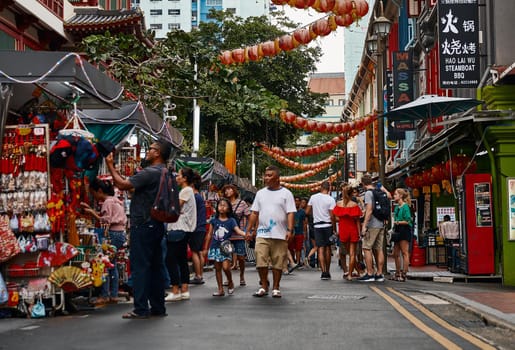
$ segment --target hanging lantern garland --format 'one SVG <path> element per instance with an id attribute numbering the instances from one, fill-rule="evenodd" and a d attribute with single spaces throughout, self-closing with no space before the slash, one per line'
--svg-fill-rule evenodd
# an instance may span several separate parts
<path id="1" fill-rule="evenodd" d="M 356 129 L 360 131 L 373 122 L 378 116 L 374 114 L 370 114 L 366 116 L 350 122 L 341 122 L 337 123 L 316 121 L 312 119 L 308 119 L 298 116 L 291 112 L 286 110 L 281 110 L 279 116 L 284 123 L 292 124 L 295 128 L 307 131 L 314 131 L 322 133 L 336 134 L 345 133 Z"/>
<path id="2" fill-rule="evenodd" d="M 302 1 L 277 1 L 279 5 L 289 4 L 298 8 L 304 8 L 311 7 L 320 12 L 333 12 L 337 15 L 332 14 L 326 17 L 317 20 L 306 27 L 298 28 L 291 34 L 286 34 L 272 40 L 243 48 L 223 51 L 218 57 L 223 65 L 240 64 L 250 61 L 258 61 L 265 57 L 270 57 L 278 54 L 282 51 L 290 51 L 296 48 L 300 45 L 306 45 L 318 37 L 324 37 L 336 30 L 338 26 L 347 27 L 367 14 L 369 8 L 367 2 L 363 0 L 319 1 L 304 0 Z"/>
<path id="3" fill-rule="evenodd" d="M 294 161 L 283 156 L 271 150 L 268 146 L 264 145 L 259 145 L 261 146 L 261 150 L 281 164 L 288 167 L 295 169 L 304 170 L 314 170 L 314 169 L 326 167 L 331 165 L 337 161 L 337 157 L 333 155 L 321 161 L 314 163 L 302 163 Z M 338 156 L 343 157 L 345 153 L 343 150 L 340 150 Z"/>
<path id="4" fill-rule="evenodd" d="M 332 12 L 337 15 L 352 14 L 358 17 L 363 17 L 367 13 L 369 8 L 368 3 L 364 0 L 272 0 L 271 2 L 276 5 L 288 5 L 300 9 L 306 9 L 310 7 L 314 9 L 318 12 L 324 12 L 322 13 Z"/>
<path id="5" fill-rule="evenodd" d="M 317 190 L 324 181 L 335 182 L 338 176 L 342 176 L 340 171 L 337 173 L 333 174 L 326 178 L 322 180 L 316 182 L 303 184 L 295 184 L 287 182 L 282 182 L 281 180 L 281 185 L 290 189 L 305 190 Z"/>

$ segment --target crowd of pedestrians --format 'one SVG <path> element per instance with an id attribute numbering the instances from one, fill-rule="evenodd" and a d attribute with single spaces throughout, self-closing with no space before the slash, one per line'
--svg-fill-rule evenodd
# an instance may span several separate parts
<path id="1" fill-rule="evenodd" d="M 148 165 L 132 177 L 125 179 L 117 172 L 111 155 L 106 158 L 107 167 L 112 176 L 114 185 L 122 190 L 131 190 L 130 241 L 131 277 L 134 299 L 133 311 L 124 314 L 123 318 L 146 318 L 152 316 L 166 316 L 165 302 L 176 302 L 190 299 L 189 284 L 203 285 L 205 265 L 213 264 L 218 288 L 211 294 L 218 298 L 235 292 L 233 271 L 237 271 L 240 286 L 246 286 L 245 272 L 249 253 L 255 258 L 254 264 L 259 276 L 259 288 L 252 295 L 258 298 L 270 295 L 275 298 L 282 297 L 280 285 L 282 275 L 299 268 L 319 269 L 321 280 L 331 280 L 331 261 L 335 247 L 339 245 L 338 260 L 345 281 L 384 282 L 385 221 L 374 216 L 375 200 L 373 190 L 378 188 L 392 198 L 390 192 L 382 186 L 375 185 L 369 175 L 362 176 L 360 188 L 344 183 L 341 188 L 332 189 L 329 181 L 322 182 L 319 191 L 308 198 L 294 197 L 291 192 L 279 183 L 280 171 L 275 165 L 267 167 L 264 176 L 264 187 L 257 192 L 252 203 L 248 203 L 241 198 L 237 187 L 232 184 L 225 185 L 219 193 L 210 189 L 210 198 L 204 198 L 200 192 L 201 179 L 198 173 L 188 167 L 180 168 L 175 177 L 180 188 L 179 197 L 181 213 L 177 222 L 165 225 L 150 218 L 149 212 L 157 191 L 160 173 L 170 154 L 170 144 L 155 141 L 148 149 L 145 160 Z M 407 274 L 413 222 L 409 206 L 410 200 L 407 190 L 399 188 L 393 192 L 393 199 L 396 203 L 392 225 L 402 233 L 393 250 L 396 269 L 394 280 L 404 281 Z M 109 188 L 93 187 L 96 199 L 105 200 L 111 193 Z M 109 289 L 104 289 L 102 298 L 109 298 Z M 111 231 L 116 237 L 118 227 L 116 222 Z M 193 272 L 190 280 L 189 257 Z M 340 194 L 336 200 L 333 196 L 335 192 Z"/>

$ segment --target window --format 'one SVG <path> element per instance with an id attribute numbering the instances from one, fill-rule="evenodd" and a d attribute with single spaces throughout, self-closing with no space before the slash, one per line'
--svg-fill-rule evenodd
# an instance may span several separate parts
<path id="1" fill-rule="evenodd" d="M 150 24 L 150 29 L 157 30 L 161 30 L 162 28 L 162 24 L 160 23 L 156 23 L 154 24 Z"/>
<path id="2" fill-rule="evenodd" d="M 150 11 L 150 15 L 162 15 L 162 9 L 151 9 Z"/>
<path id="3" fill-rule="evenodd" d="M 227 8 L 226 11 L 231 14 L 235 14 L 236 12 L 236 8 Z"/>
<path id="4" fill-rule="evenodd" d="M 345 104 L 345 100 L 343 99 L 338 99 L 338 106 L 343 106 Z"/>
<path id="5" fill-rule="evenodd" d="M 334 104 L 334 101 L 332 99 L 328 99 L 326 102 L 326 105 L 331 106 L 335 105 Z"/>
<path id="6" fill-rule="evenodd" d="M 206 6 L 222 6 L 222 0 L 206 0 Z"/>
<path id="7" fill-rule="evenodd" d="M 168 15 L 176 16 L 180 15 L 180 9 L 169 9 L 168 11 Z"/>
<path id="8" fill-rule="evenodd" d="M 152 2 L 156 2 L 161 1 L 163 0 L 149 0 Z"/>
<path id="9" fill-rule="evenodd" d="M 168 25 L 168 29 L 171 30 L 179 30 L 181 28 L 180 23 L 169 23 Z"/>

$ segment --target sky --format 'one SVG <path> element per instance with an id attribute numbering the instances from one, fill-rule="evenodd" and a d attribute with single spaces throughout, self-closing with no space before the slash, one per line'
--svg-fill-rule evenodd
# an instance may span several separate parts
<path id="1" fill-rule="evenodd" d="M 310 43 L 309 46 L 320 46 L 323 54 L 320 63 L 317 64 L 317 73 L 325 73 L 344 72 L 344 27 L 338 27 L 337 30 L 324 37 L 320 37 Z M 298 9 L 288 6 L 282 6 L 287 16 L 294 22 L 301 23 L 300 27 L 309 24 L 326 15 L 325 13 L 320 13 L 310 8 L 306 10 Z"/>

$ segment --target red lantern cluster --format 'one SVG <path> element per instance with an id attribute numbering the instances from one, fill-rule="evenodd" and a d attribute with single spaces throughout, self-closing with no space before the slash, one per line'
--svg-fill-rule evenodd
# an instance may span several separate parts
<path id="1" fill-rule="evenodd" d="M 281 1 L 277 0 L 272 3 L 279 5 L 288 5 L 304 9 L 311 7 L 320 12 L 334 12 L 335 14 L 317 20 L 308 26 L 297 29 L 291 34 L 286 34 L 273 40 L 247 47 L 224 51 L 219 55 L 219 59 L 223 65 L 240 64 L 250 61 L 258 61 L 264 57 L 274 56 L 278 54 L 282 51 L 290 51 L 301 45 L 306 45 L 316 38 L 327 36 L 339 26 L 347 27 L 368 13 L 368 3 L 364 0 L 299 0 Z"/>
<path id="2" fill-rule="evenodd" d="M 337 177 L 341 175 L 341 172 L 338 172 L 322 180 L 316 182 L 305 184 L 294 184 L 287 182 L 285 182 L 281 181 L 281 185 L 288 188 L 293 189 L 306 189 L 312 191 L 316 191 L 324 181 L 327 181 L 332 182 L 336 181 Z"/>
<path id="3" fill-rule="evenodd" d="M 447 172 L 454 177 L 463 175 L 465 173 L 472 173 L 476 171 L 477 165 L 475 161 L 474 161 L 468 156 L 464 154 L 459 154 L 454 157 L 448 160 L 445 165 Z"/>
<path id="4" fill-rule="evenodd" d="M 368 3 L 364 0 L 272 0 L 272 3 L 278 5 L 288 5 L 300 9 L 307 9 L 309 6 L 319 12 L 332 12 L 338 15 L 349 14 L 359 17 L 363 17 L 368 11 Z"/>
<path id="5" fill-rule="evenodd" d="M 335 123 L 317 121 L 300 117 L 291 112 L 282 109 L 279 115 L 284 122 L 294 125 L 294 127 L 308 131 L 315 131 L 323 133 L 337 134 L 344 133 L 354 130 L 362 131 L 370 124 L 378 117 L 375 115 L 369 115 L 351 122 Z"/>
<path id="6" fill-rule="evenodd" d="M 336 162 L 337 158 L 333 155 L 321 161 L 314 163 L 302 163 L 296 162 L 281 155 L 282 150 L 277 147 L 271 149 L 265 145 L 260 145 L 263 152 L 273 158 L 281 164 L 291 168 L 303 170 L 312 170 L 325 168 Z M 338 156 L 343 156 L 345 151 L 341 150 Z"/>

